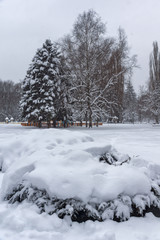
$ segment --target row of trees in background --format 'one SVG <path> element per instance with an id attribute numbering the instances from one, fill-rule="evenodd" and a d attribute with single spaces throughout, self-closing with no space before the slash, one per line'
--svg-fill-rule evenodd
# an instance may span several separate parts
<path id="1" fill-rule="evenodd" d="M 4 121 L 7 116 L 10 120 L 12 118 L 15 120 L 19 121 L 24 120 L 21 115 L 24 114 L 24 113 L 20 107 L 19 101 L 20 103 L 21 96 L 24 96 L 21 98 L 27 97 L 27 93 L 25 90 L 27 89 L 27 84 L 25 89 L 23 84 L 23 91 L 25 91 L 25 94 L 23 93 L 22 95 L 21 83 L 15 83 L 11 81 L 4 81 L 0 80 L 0 121 Z M 149 119 L 149 115 L 145 114 L 144 115 L 145 111 L 142 111 L 145 105 L 142 99 L 146 99 L 146 94 L 144 98 L 143 97 L 144 91 L 142 91 L 142 96 L 137 97 L 131 82 L 129 80 L 129 82 L 124 85 L 126 85 L 124 93 L 124 97 L 122 105 L 122 117 L 124 122 L 130 122 L 134 123 L 136 121 L 141 121 Z M 61 85 L 57 90 L 57 95 L 58 93 L 59 97 L 55 96 L 55 98 L 54 105 L 57 110 L 56 112 L 57 120 L 63 120 L 66 115 L 66 108 L 71 115 L 73 113 L 72 108 L 68 103 L 67 96 L 67 90 L 64 85 L 63 80 L 60 85 Z M 117 121 L 117 118 L 114 114 L 113 116 L 109 115 L 107 119 L 112 122 L 113 120 L 113 122 Z M 63 84 L 63 91 L 60 92 L 60 89 L 62 89 L 62 84 Z M 61 96 L 61 101 L 59 102 L 58 98 L 60 98 Z M 63 98 L 63 97 L 65 93 L 65 98 Z M 67 108 L 68 105 L 68 110 Z"/>
<path id="2" fill-rule="evenodd" d="M 6 117 L 7 118 L 12 118 L 15 120 L 20 120 L 21 116 L 20 117 L 19 103 L 21 95 L 21 84 L 19 83 L 15 83 L 11 81 L 4 81 L 0 80 L 0 121 L 4 121 Z"/>

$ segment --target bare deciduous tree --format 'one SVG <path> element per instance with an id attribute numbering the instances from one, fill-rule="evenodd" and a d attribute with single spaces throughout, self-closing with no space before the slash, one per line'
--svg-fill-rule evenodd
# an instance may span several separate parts
<path id="1" fill-rule="evenodd" d="M 71 87 L 70 92 L 72 99 L 72 103 L 74 110 L 74 114 L 75 119 L 84 120 L 89 121 L 89 126 L 92 126 L 92 119 L 97 120 L 110 114 L 114 106 L 116 106 L 118 118 L 122 118 L 119 112 L 122 111 L 123 96 L 125 75 L 132 69 L 135 64 L 135 57 L 129 59 L 125 34 L 122 29 L 119 29 L 119 39 L 117 43 L 116 39 L 105 37 L 105 25 L 93 10 L 90 10 L 80 15 L 74 25 L 72 34 L 63 39 L 62 46 L 62 50 L 67 62 L 68 67 L 70 70 Z"/>

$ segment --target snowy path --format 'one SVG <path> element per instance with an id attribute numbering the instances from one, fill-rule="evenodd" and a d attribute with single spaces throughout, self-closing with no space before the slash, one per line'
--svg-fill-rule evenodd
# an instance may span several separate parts
<path id="1" fill-rule="evenodd" d="M 44 213 L 39 215 L 37 207 L 25 202 L 18 205 L 16 204 L 12 205 L 1 201 L 0 204 L 0 240 L 31 240 L 76 240 L 144 240 L 160 240 L 160 219 L 155 217 L 151 214 L 147 214 L 145 218 L 138 218 L 132 217 L 129 221 L 121 223 L 114 222 L 109 220 L 102 223 L 88 221 L 82 224 L 74 223 L 70 226 L 67 219 L 61 220 L 55 215 L 50 216 Z M 130 155 L 139 155 L 146 159 L 160 164 L 160 150 L 159 146 L 160 142 L 160 128 L 154 128 L 149 125 L 107 125 L 100 128 L 86 129 L 84 128 L 80 131 L 87 133 L 101 143 L 111 143 L 121 152 L 127 153 Z M 29 128 L 23 128 L 18 125 L 0 125 L 0 143 L 5 142 L 12 138 L 26 135 L 30 132 L 35 131 L 35 129 Z M 75 128 L 73 129 L 69 129 L 69 131 L 79 131 L 79 129 Z M 0 174 L 0 184 L 2 180 L 3 174 Z M 43 128 L 38 131 L 45 131 Z"/>

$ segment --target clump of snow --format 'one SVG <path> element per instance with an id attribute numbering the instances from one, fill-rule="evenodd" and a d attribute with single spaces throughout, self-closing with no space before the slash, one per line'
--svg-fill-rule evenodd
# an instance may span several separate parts
<path id="1" fill-rule="evenodd" d="M 5 173 L 2 184 L 1 197 L 8 200 L 13 203 L 17 201 L 20 202 L 26 200 L 33 202 L 40 208 L 41 212 L 46 212 L 50 214 L 56 213 L 59 217 L 63 218 L 64 216 L 69 215 L 73 221 L 99 220 L 112 219 L 119 221 L 123 221 L 129 219 L 131 215 L 135 216 L 137 211 L 140 216 L 144 215 L 149 210 L 152 205 L 159 210 L 159 201 L 160 184 L 159 179 L 160 173 L 159 169 L 148 163 L 140 159 L 131 159 L 126 155 L 117 152 L 112 146 L 98 143 L 92 138 L 86 134 L 79 132 L 73 132 L 65 130 L 49 129 L 44 129 L 25 133 L 18 136 L 8 142 L 0 149 L 1 159 L 1 167 Z M 103 157 L 110 160 L 104 161 L 99 160 Z"/>

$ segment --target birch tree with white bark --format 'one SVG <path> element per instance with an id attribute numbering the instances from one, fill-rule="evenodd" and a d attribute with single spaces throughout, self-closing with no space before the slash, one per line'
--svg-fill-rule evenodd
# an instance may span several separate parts
<path id="1" fill-rule="evenodd" d="M 101 119 L 110 115 L 112 107 L 117 105 L 121 98 L 117 98 L 117 94 L 113 99 L 113 95 L 116 94 L 115 87 L 121 80 L 121 92 L 123 91 L 124 83 L 124 75 L 134 67 L 135 63 L 135 57 L 129 58 L 125 51 L 125 42 L 122 36 L 117 45 L 116 39 L 105 36 L 106 29 L 105 25 L 93 10 L 90 10 L 79 15 L 74 25 L 72 33 L 63 39 L 62 44 L 62 50 L 67 62 L 68 67 L 70 70 L 70 79 L 72 87 L 70 88 L 71 102 L 74 110 L 73 113 L 73 118 L 80 121 L 84 120 L 89 121 L 89 126 L 92 126 L 92 121 Z"/>

